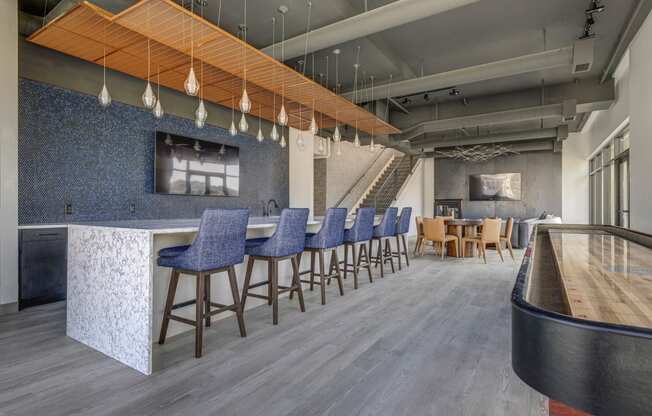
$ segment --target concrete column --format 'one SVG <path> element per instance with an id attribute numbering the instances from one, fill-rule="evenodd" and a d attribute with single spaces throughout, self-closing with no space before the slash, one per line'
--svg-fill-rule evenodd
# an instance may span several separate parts
<path id="1" fill-rule="evenodd" d="M 17 152 L 18 120 L 18 23 L 17 0 L 2 0 L 0 4 L 0 55 L 2 59 L 0 66 L 0 127 L 0 306 L 17 302 L 18 292 L 18 267 L 17 226 L 18 222 L 17 209 Z"/>
<path id="2" fill-rule="evenodd" d="M 435 187 L 435 170 L 434 165 L 435 161 L 434 156 L 424 159 L 423 171 L 424 169 L 423 178 L 423 216 L 431 218 L 434 217 Z"/>
<path id="3" fill-rule="evenodd" d="M 314 139 L 311 133 L 290 128 L 289 133 L 288 147 L 289 155 L 289 206 L 295 208 L 309 208 L 311 211 L 311 218 L 313 214 L 314 192 Z M 298 145 L 298 140 L 300 135 L 302 136 L 304 143 L 303 147 Z"/>

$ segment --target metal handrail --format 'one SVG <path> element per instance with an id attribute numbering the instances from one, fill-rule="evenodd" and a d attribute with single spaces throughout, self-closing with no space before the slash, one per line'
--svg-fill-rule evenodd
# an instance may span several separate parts
<path id="1" fill-rule="evenodd" d="M 340 205 L 359 183 L 368 175 L 369 171 L 369 169 L 368 169 L 364 171 L 364 172 L 343 195 L 337 202 L 334 206 L 339 207 Z M 371 167 L 378 161 L 388 148 L 384 148 L 373 161 L 369 166 Z"/>
<path id="2" fill-rule="evenodd" d="M 412 165 L 412 156 L 405 155 L 401 160 L 394 168 L 389 174 L 387 178 L 383 182 L 374 195 L 374 208 L 378 209 L 378 196 L 385 187 L 390 179 L 393 178 L 393 183 L 396 187 L 396 183 L 398 175 L 398 170 L 402 165 L 406 157 L 410 161 L 410 165 Z"/>

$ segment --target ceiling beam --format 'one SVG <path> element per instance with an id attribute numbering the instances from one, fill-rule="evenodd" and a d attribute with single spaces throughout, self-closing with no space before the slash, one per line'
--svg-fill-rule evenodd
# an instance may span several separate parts
<path id="1" fill-rule="evenodd" d="M 467 146 L 485 144 L 502 143 L 520 141 L 527 141 L 547 139 L 558 139 L 561 128 L 549 128 L 547 129 L 539 129 L 535 130 L 514 132 L 494 134 L 474 137 L 452 139 L 430 138 L 410 142 L 412 149 L 426 149 L 450 147 Z"/>
<path id="2" fill-rule="evenodd" d="M 518 75 L 547 69 L 567 66 L 570 72 L 573 58 L 573 46 L 541 52 L 469 67 L 397 82 L 392 84 L 390 89 L 392 97 L 409 96 L 423 92 L 447 88 L 477 82 Z M 359 91 L 357 95 L 357 102 L 361 102 L 361 97 L 371 96 L 372 93 L 376 96 L 383 96 L 387 94 L 388 84 L 375 85 L 372 92 L 371 88 L 366 88 Z M 350 100 L 356 99 L 352 92 L 341 94 Z"/>
<path id="3" fill-rule="evenodd" d="M 398 0 L 391 3 L 311 31 L 307 48 L 307 53 L 311 53 L 386 30 L 470 4 L 478 2 L 480 0 L 439 0 L 435 2 L 431 0 Z M 306 33 L 287 40 L 282 43 L 285 49 L 285 58 L 289 59 L 306 54 Z M 272 52 L 272 45 L 261 50 L 270 56 Z"/>

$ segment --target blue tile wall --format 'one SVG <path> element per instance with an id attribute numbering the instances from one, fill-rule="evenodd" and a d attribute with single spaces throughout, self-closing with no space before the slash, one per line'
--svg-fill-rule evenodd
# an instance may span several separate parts
<path id="1" fill-rule="evenodd" d="M 99 106 L 96 97 L 21 78 L 19 85 L 19 137 L 18 156 L 19 224 L 98 220 L 178 218 L 198 218 L 206 207 L 251 207 L 253 215 L 261 215 L 261 200 L 275 198 L 281 207 L 288 207 L 289 191 L 287 150 L 268 140 L 260 144 L 253 137 L 241 135 L 232 137 L 224 129 L 210 126 L 197 130 L 192 120 L 168 115 L 157 121 L 148 110 L 116 102 L 105 110 Z M 154 141 L 157 129 L 195 138 L 238 146 L 240 150 L 240 195 L 236 197 L 216 197 L 161 195 L 154 193 Z M 72 204 L 73 215 L 65 215 L 65 204 Z M 130 204 L 135 204 L 135 213 L 130 212 Z"/>

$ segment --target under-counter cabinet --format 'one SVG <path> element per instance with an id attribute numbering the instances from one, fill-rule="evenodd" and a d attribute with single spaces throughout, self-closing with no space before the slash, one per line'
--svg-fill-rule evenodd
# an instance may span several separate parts
<path id="1" fill-rule="evenodd" d="M 67 228 L 20 229 L 19 240 L 19 309 L 66 299 L 67 269 Z"/>

